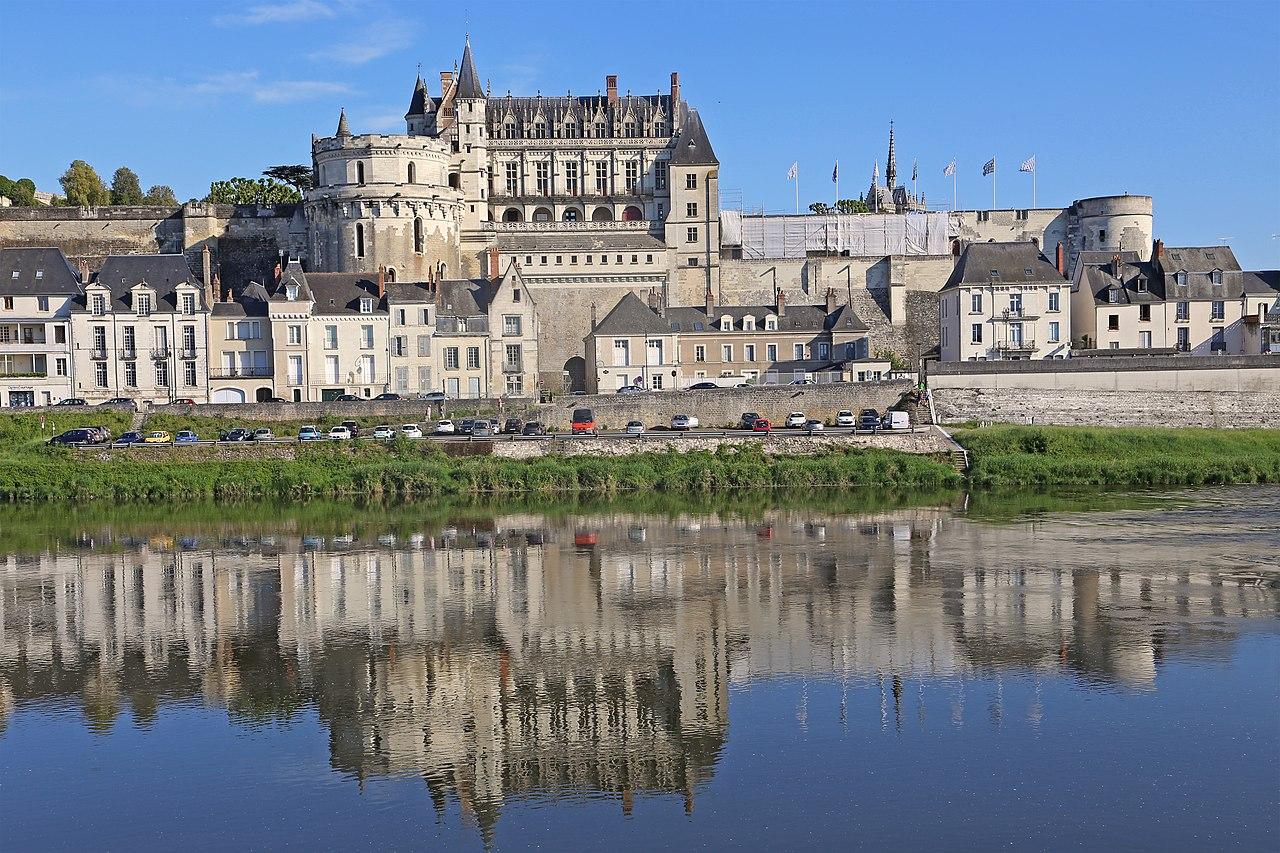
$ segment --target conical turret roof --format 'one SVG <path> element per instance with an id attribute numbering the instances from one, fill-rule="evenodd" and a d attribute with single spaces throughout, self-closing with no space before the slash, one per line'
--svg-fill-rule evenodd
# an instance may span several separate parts
<path id="1" fill-rule="evenodd" d="M 465 43 L 458 83 L 457 99 L 481 99 L 485 97 L 473 59 L 469 39 Z"/>
<path id="2" fill-rule="evenodd" d="M 345 107 L 341 111 L 336 133 L 336 136 L 341 137 L 348 137 L 352 136 L 349 126 L 347 118 L 345 114 Z"/>
<path id="3" fill-rule="evenodd" d="M 418 74 L 410 105 L 406 116 L 422 116 L 434 109 L 434 101 L 428 96 L 424 79 Z"/>

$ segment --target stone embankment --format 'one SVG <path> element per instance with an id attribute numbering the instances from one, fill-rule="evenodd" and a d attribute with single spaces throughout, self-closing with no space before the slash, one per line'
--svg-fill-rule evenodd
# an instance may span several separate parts
<path id="1" fill-rule="evenodd" d="M 872 448 L 922 455 L 948 454 L 956 446 L 939 428 L 927 427 L 914 432 L 886 433 L 871 435 L 791 435 L 775 433 L 763 438 L 729 432 L 722 436 L 684 435 L 680 433 L 653 433 L 637 437 L 570 438 L 535 441 L 494 442 L 493 455 L 506 458 L 525 459 L 549 455 L 578 456 L 622 456 L 643 453 L 716 451 L 723 447 L 759 447 L 767 455 L 815 455 L 835 451 Z"/>

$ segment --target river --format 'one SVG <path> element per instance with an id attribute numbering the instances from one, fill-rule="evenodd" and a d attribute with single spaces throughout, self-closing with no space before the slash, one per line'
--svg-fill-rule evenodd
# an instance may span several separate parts
<path id="1" fill-rule="evenodd" d="M 0 850 L 424 849 L 848 849 L 1276 849 L 1280 727 L 1280 487 L 1253 487 L 1139 495 L 897 498 L 813 496 L 811 500 L 698 506 L 657 502 L 499 507 L 242 506 L 175 511 L 21 508 L 0 511 Z"/>

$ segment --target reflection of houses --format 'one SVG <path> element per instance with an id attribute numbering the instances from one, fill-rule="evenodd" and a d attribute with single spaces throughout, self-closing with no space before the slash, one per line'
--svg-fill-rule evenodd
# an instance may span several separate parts
<path id="1" fill-rule="evenodd" d="M 537 518 L 501 517 L 475 531 L 408 538 L 400 545 L 333 540 L 319 551 L 243 542 L 183 551 L 159 540 L 115 552 L 89 549 L 0 559 L 0 726 L 25 704 L 49 697 L 80 697 L 90 727 L 108 730 L 125 707 L 144 725 L 162 700 L 198 696 L 243 718 L 271 718 L 313 703 L 329 731 L 332 767 L 360 778 L 386 774 L 422 775 L 438 809 L 454 796 L 488 835 L 505 800 L 592 790 L 617 792 L 625 806 L 643 792 L 677 794 L 692 808 L 698 784 L 708 779 L 728 732 L 729 683 L 796 674 L 890 681 L 896 704 L 906 677 L 979 676 L 1005 669 L 1061 672 L 1144 687 L 1156 683 L 1162 661 L 1177 654 L 1223 654 L 1232 632 L 1197 633 L 1200 622 L 1276 615 L 1274 592 L 1239 586 L 1213 570 L 1180 570 L 1186 534 L 1173 519 L 1159 524 L 1163 536 L 1099 544 L 1075 525 L 989 525 L 956 518 L 937 508 L 850 517 L 770 512 L 760 524 L 717 517 L 661 519 L 616 515 L 568 518 L 525 535 Z"/>

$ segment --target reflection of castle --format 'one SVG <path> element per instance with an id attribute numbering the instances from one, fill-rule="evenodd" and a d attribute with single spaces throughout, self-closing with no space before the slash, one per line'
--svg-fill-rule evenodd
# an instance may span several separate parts
<path id="1" fill-rule="evenodd" d="M 756 525 L 720 519 L 576 518 L 524 535 L 538 520 L 508 516 L 484 533 L 374 546 L 343 542 L 315 550 L 241 543 L 183 550 L 142 545 L 116 553 L 90 550 L 0 559 L 0 730 L 15 707 L 51 696 L 80 696 L 90 726 L 107 729 L 126 705 L 146 724 L 161 698 L 198 696 L 239 716 L 270 717 L 313 703 L 330 730 L 332 766 L 357 778 L 405 772 L 423 776 L 437 809 L 454 796 L 488 835 L 505 800 L 526 795 L 598 790 L 618 793 L 626 808 L 638 792 L 675 792 L 692 808 L 697 784 L 708 779 L 728 730 L 728 684 L 794 673 L 893 680 L 896 700 L 903 677 L 965 676 L 1001 668 L 1062 670 L 1143 687 L 1155 683 L 1161 659 L 1189 643 L 1204 655 L 1232 637 L 1181 630 L 1200 620 L 1275 614 L 1274 592 L 1226 583 L 1211 570 L 1184 571 L 1175 546 L 1075 542 L 1070 526 L 988 525 L 952 518 L 943 510 L 911 510 L 875 517 L 815 519 L 781 512 Z M 1059 567 L 1068 551 L 1077 569 Z"/>

